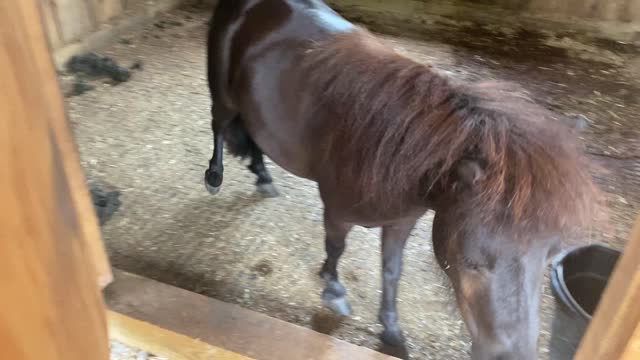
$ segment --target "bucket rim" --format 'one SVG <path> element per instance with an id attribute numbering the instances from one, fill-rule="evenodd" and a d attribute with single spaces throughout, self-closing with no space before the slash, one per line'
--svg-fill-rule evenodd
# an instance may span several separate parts
<path id="1" fill-rule="evenodd" d="M 604 244 L 589 244 L 591 245 L 574 246 L 567 249 L 555 256 L 552 262 L 551 281 L 552 288 L 556 296 L 564 306 L 569 308 L 573 312 L 578 315 L 581 319 L 588 322 L 592 319 L 592 315 L 586 312 L 573 296 L 571 294 L 564 280 L 564 260 L 569 256 L 580 250 L 589 249 L 596 249 L 619 256 L 620 252 Z"/>

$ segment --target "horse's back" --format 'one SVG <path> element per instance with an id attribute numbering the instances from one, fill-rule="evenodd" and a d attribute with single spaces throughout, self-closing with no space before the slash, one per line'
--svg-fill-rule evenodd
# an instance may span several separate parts
<path id="1" fill-rule="evenodd" d="M 288 170 L 300 176 L 312 178 L 310 167 L 310 154 L 301 150 L 319 140 L 311 134 L 300 113 L 308 101 L 304 95 L 304 76 L 297 65 L 297 60 L 313 41 L 321 41 L 334 34 L 352 30 L 356 27 L 341 17 L 320 0 L 242 0 L 237 2 L 223 1 L 219 4 L 211 29 L 209 47 L 209 78 L 213 100 L 242 115 L 247 129 L 254 140 L 270 158 Z"/>
<path id="2" fill-rule="evenodd" d="M 264 52 L 264 48 L 271 47 L 277 43 L 289 43 L 283 47 L 296 51 L 293 42 L 320 40 L 329 34 L 353 30 L 355 26 L 336 13 L 321 0 L 220 0 L 211 23 L 208 43 L 209 67 L 209 81 L 215 85 L 226 85 L 212 88 L 212 92 L 229 92 L 228 87 L 233 85 L 234 78 L 246 63 L 251 52 Z"/>

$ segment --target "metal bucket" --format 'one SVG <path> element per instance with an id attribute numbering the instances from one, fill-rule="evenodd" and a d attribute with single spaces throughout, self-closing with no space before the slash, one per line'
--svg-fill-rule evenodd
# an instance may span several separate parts
<path id="1" fill-rule="evenodd" d="M 589 245 L 568 250 L 558 255 L 552 263 L 551 284 L 556 300 L 554 316 L 552 326 L 552 334 L 550 346 L 550 360 L 571 360 L 574 356 L 582 338 L 598 304 L 621 252 L 601 245 Z"/>

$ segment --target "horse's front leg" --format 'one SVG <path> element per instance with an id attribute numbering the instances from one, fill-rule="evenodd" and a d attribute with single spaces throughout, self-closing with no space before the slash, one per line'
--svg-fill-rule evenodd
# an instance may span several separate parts
<path id="1" fill-rule="evenodd" d="M 324 222 L 326 235 L 325 240 L 325 245 L 327 256 L 322 269 L 319 275 L 326 281 L 326 286 L 322 294 L 323 304 L 337 314 L 343 316 L 347 316 L 351 314 L 351 308 L 346 298 L 347 289 L 339 282 L 337 268 L 339 259 L 345 250 L 346 244 L 346 238 L 353 225 L 342 222 L 333 218 L 327 210 L 325 210 Z"/>
<path id="2" fill-rule="evenodd" d="M 402 271 L 402 264 L 403 250 L 411 231 L 415 225 L 416 220 L 412 220 L 405 222 L 392 225 L 384 226 L 382 233 L 382 266 L 383 288 L 382 299 L 379 318 L 384 327 L 384 331 L 381 335 L 381 340 L 386 343 L 393 346 L 400 346 L 404 344 L 405 340 L 401 330 L 398 324 L 397 299 L 398 285 Z"/>

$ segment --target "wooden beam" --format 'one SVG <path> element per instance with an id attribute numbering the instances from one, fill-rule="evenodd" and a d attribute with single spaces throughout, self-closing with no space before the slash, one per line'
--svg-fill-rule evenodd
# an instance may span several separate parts
<path id="1" fill-rule="evenodd" d="M 97 28 L 97 24 L 95 23 L 94 14 L 90 11 L 89 4 L 84 0 L 52 0 L 58 16 L 62 41 L 66 44 L 80 39 L 93 31 Z"/>
<path id="2" fill-rule="evenodd" d="M 152 354 L 174 360 L 251 360 L 250 358 L 213 346 L 203 342 L 159 327 L 143 321 L 137 320 L 109 310 L 108 314 L 109 332 L 112 339 L 117 340 L 125 344 L 142 350 Z"/>
<path id="3" fill-rule="evenodd" d="M 613 360 L 622 359 L 627 360 L 640 359 L 640 217 L 633 230 L 629 241 L 614 271 L 600 303 L 597 308 L 593 319 L 584 337 L 574 360 L 585 360 L 602 359 Z"/>
<path id="4" fill-rule="evenodd" d="M 640 325 L 639 323 L 635 330 L 622 355 L 621 360 L 636 360 L 640 359 Z"/>
<path id="5" fill-rule="evenodd" d="M 115 271 L 116 279 L 106 290 L 105 295 L 109 308 L 119 313 L 204 342 L 215 347 L 260 360 L 280 360 L 287 359 L 320 360 L 355 359 L 362 360 L 390 360 L 394 358 L 363 347 L 357 346 L 297 325 L 292 324 L 246 309 L 152 280 L 120 271 Z"/>
<path id="6" fill-rule="evenodd" d="M 89 0 L 90 7 L 94 13 L 96 19 L 99 24 L 105 23 L 114 17 L 121 15 L 124 10 L 124 5 L 122 0 Z"/>
<path id="7" fill-rule="evenodd" d="M 48 104 L 49 124 L 58 142 L 64 169 L 66 173 L 74 205 L 78 209 L 80 230 L 82 234 L 81 239 L 85 244 L 88 254 L 95 269 L 96 280 L 101 287 L 105 287 L 112 281 L 113 277 L 102 239 L 98 223 L 90 195 L 87 189 L 85 176 L 80 162 L 80 158 L 67 117 L 62 96 L 55 73 L 55 67 L 49 59 L 49 54 L 43 54 L 44 49 L 40 46 L 38 55 L 44 58 L 38 65 L 42 76 L 39 83 L 43 91 L 49 94 L 51 99 Z M 39 25 L 35 24 L 37 30 Z"/>
<path id="8" fill-rule="evenodd" d="M 92 208 L 88 216 L 78 204 L 74 191 L 83 185 L 74 182 L 78 173 L 70 173 L 69 150 L 73 148 L 68 130 L 61 96 L 43 28 L 37 0 L 0 1 L 0 108 L 0 345 L 0 359 L 23 360 L 108 360 L 108 344 L 105 314 L 90 247 L 99 248 L 95 243 L 99 238 L 86 239 L 85 218 L 92 215 Z"/>
<path id="9" fill-rule="evenodd" d="M 45 26 L 47 33 L 50 45 L 52 49 L 56 49 L 62 46 L 63 44 L 60 31 L 60 27 L 57 16 L 57 13 L 53 7 L 54 5 L 51 0 L 40 0 L 41 7 L 43 15 Z"/>

